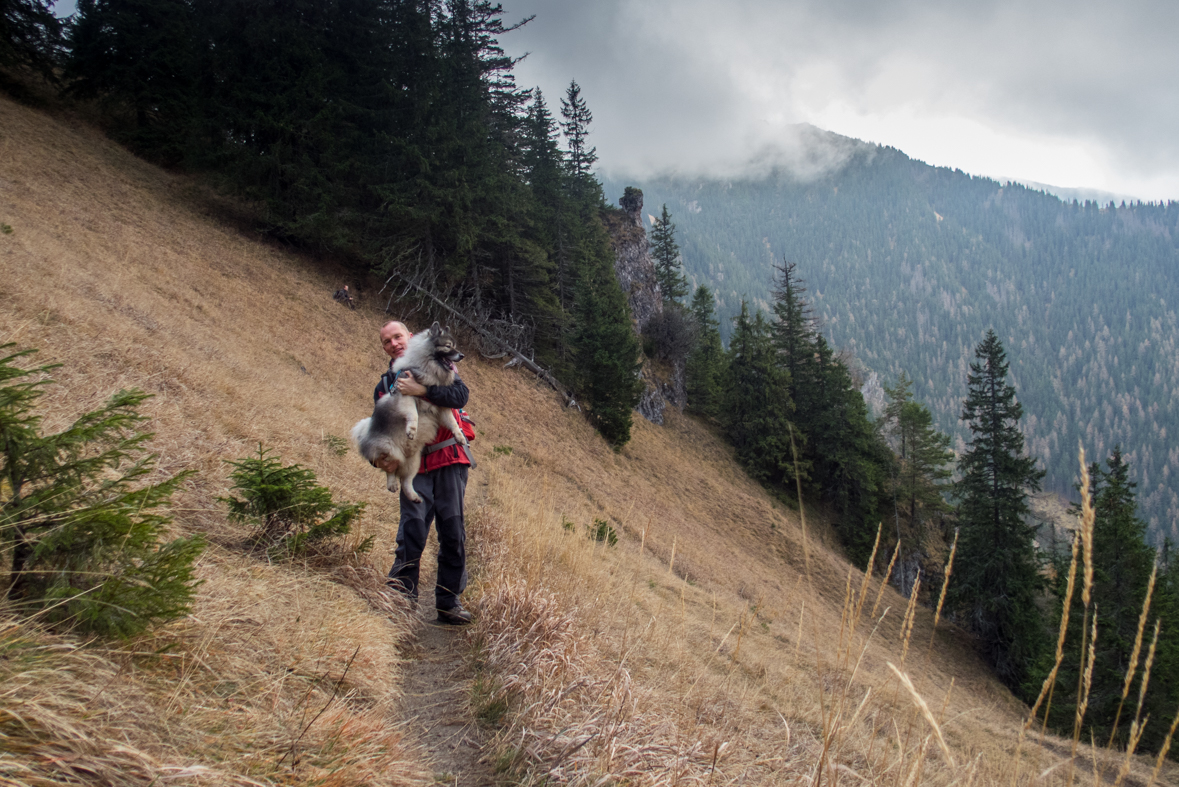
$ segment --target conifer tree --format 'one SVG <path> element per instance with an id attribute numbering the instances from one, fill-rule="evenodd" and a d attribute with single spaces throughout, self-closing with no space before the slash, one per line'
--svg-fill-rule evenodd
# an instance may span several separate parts
<path id="1" fill-rule="evenodd" d="M 155 483 L 143 483 L 154 469 L 154 456 L 144 456 L 143 445 L 152 435 L 136 430 L 145 419 L 137 410 L 148 395 L 138 391 L 119 391 L 101 408 L 84 414 L 64 431 L 43 435 L 33 408 L 53 366 L 24 369 L 13 363 L 33 351 L 13 352 L 11 344 L 0 346 L 0 379 L 0 550 L 10 563 L 0 573 L 8 599 L 20 609 L 103 634 L 131 637 L 153 624 L 185 615 L 191 605 L 195 583 L 193 563 L 205 544 L 199 536 L 161 543 L 170 519 L 160 512 L 187 473 Z"/>
<path id="2" fill-rule="evenodd" d="M 662 297 L 665 302 L 680 302 L 688 293 L 688 282 L 682 270 L 680 250 L 675 238 L 676 225 L 671 222 L 671 217 L 666 204 L 663 204 L 661 216 L 656 221 L 650 233 L 651 245 L 651 254 L 654 260 L 656 278 L 661 290 Z"/>
<path id="3" fill-rule="evenodd" d="M 53 12 L 53 3 L 46 0 L 0 0 L 0 71 L 11 70 L 22 67 L 27 67 L 39 72 L 48 79 L 55 79 L 54 69 L 60 56 L 61 40 L 61 23 Z"/>
<path id="4" fill-rule="evenodd" d="M 544 267 L 543 272 L 536 270 L 530 274 L 534 282 L 546 281 L 547 287 L 531 296 L 537 305 L 535 309 L 537 356 L 542 363 L 550 366 L 558 363 L 562 355 L 562 345 L 567 335 L 574 290 L 570 261 L 571 245 L 570 225 L 572 208 L 567 197 L 564 156 L 557 142 L 558 130 L 540 89 L 535 87 L 523 125 L 522 134 L 522 155 L 523 173 L 531 194 L 530 220 L 527 231 L 544 257 L 535 264 Z"/>
<path id="5" fill-rule="evenodd" d="M 537 223 L 536 232 L 547 248 L 554 248 L 559 230 L 560 211 L 563 200 L 562 188 L 563 154 L 559 147 L 557 125 L 550 112 L 540 89 L 534 88 L 523 125 L 522 144 L 522 155 L 523 173 L 535 199 Z"/>
<path id="6" fill-rule="evenodd" d="M 592 115 L 581 93 L 581 87 L 573 79 L 561 103 L 561 114 L 564 119 L 560 124 L 568 145 L 567 167 L 573 186 L 575 197 L 583 199 L 586 184 L 592 180 L 592 167 L 597 159 L 596 148 L 588 147 L 589 126 L 592 121 Z"/>
<path id="7" fill-rule="evenodd" d="M 792 393 L 798 402 L 800 385 L 805 388 L 811 375 L 807 367 L 812 365 L 816 333 L 813 312 L 805 298 L 806 286 L 797 273 L 796 264 L 783 260 L 781 265 L 775 265 L 774 303 L 773 307 L 776 320 L 773 326 L 773 338 L 783 365 L 790 374 L 792 382 Z"/>
<path id="8" fill-rule="evenodd" d="M 81 99 L 97 99 L 112 118 L 126 117 L 127 123 L 116 126 L 116 136 L 130 142 L 139 150 L 174 162 L 182 159 L 189 133 L 198 122 L 198 50 L 191 3 L 180 0 L 78 0 L 75 18 L 69 29 L 69 54 L 63 67 L 68 93 Z"/>
<path id="9" fill-rule="evenodd" d="M 1090 465 L 1090 492 L 1094 507 L 1092 603 L 1095 607 L 1098 633 L 1082 737 L 1089 739 L 1091 733 L 1102 745 L 1111 739 L 1121 746 L 1127 741 L 1131 720 L 1137 716 L 1152 718 L 1142 738 L 1143 747 L 1159 747 L 1179 702 L 1179 631 L 1174 599 L 1165 574 L 1157 578 L 1135 663 L 1132 657 L 1156 554 L 1146 543 L 1146 525 L 1137 515 L 1136 484 L 1129 480 L 1129 465 L 1118 446 L 1114 448 L 1106 462 L 1108 469 L 1104 471 L 1097 462 Z M 1057 678 L 1050 720 L 1058 729 L 1071 732 L 1075 715 L 1078 672 L 1081 668 L 1084 610 L 1080 592 L 1074 594 L 1065 646 L 1065 658 Z M 1160 638 L 1143 707 L 1139 709 L 1137 701 L 1144 673 L 1144 664 L 1155 622 L 1160 620 Z M 1058 566 L 1057 617 L 1065 594 L 1064 579 L 1067 569 L 1065 564 Z M 1124 701 L 1125 677 L 1133 669 L 1134 677 Z"/>
<path id="10" fill-rule="evenodd" d="M 794 408 L 788 394 L 789 375 L 777 364 L 769 327 L 760 311 L 751 320 L 747 303 L 743 303 L 730 340 L 727 378 L 725 382 L 726 413 L 725 428 L 739 459 L 753 478 L 779 488 L 793 490 L 795 450 L 803 451 L 802 439 L 790 419 Z"/>
<path id="11" fill-rule="evenodd" d="M 968 392 L 961 415 L 972 435 L 968 449 L 958 462 L 962 476 L 957 488 L 960 536 L 954 574 L 948 592 L 948 600 L 978 638 L 985 658 L 991 663 L 999 678 L 1016 692 L 1031 690 L 1024 684 L 1046 645 L 1046 633 L 1035 600 L 1043 584 L 1034 538 L 1035 528 L 1028 523 L 1028 492 L 1038 491 L 1043 474 L 1024 452 L 1024 438 L 1018 427 L 1023 412 L 1007 379 L 1008 365 L 1003 347 L 994 331 L 989 331 L 976 349 L 968 377 Z"/>
<path id="12" fill-rule="evenodd" d="M 917 546 L 924 538 L 925 522 L 931 517 L 948 511 L 950 507 L 943 496 L 949 491 L 950 466 L 954 455 L 949 449 L 950 437 L 934 428 L 931 413 L 925 406 L 911 398 L 911 381 L 902 371 L 895 388 L 884 387 L 890 400 L 884 415 L 893 439 L 898 460 L 892 486 L 892 492 L 899 510 L 903 511 L 907 520 L 907 536 L 917 541 L 909 546 Z"/>
<path id="13" fill-rule="evenodd" d="M 805 419 L 797 414 L 803 409 L 796 403 L 796 420 L 806 439 L 804 455 L 810 466 L 810 483 L 823 500 L 832 504 L 837 515 L 836 528 L 849 558 L 863 568 L 870 553 L 879 522 L 878 511 L 886 489 L 891 456 L 878 430 L 871 420 L 863 396 L 853 381 L 847 365 L 835 355 L 823 336 L 815 333 L 812 359 L 799 365 L 808 387 L 796 386 L 808 407 Z"/>
<path id="14" fill-rule="evenodd" d="M 642 384 L 638 376 L 640 345 L 632 328 L 627 303 L 614 274 L 612 261 L 599 257 L 587 259 L 582 269 L 575 300 L 576 329 L 573 338 L 573 348 L 580 389 L 585 392 L 592 422 L 605 439 L 617 450 L 629 440 L 633 411 L 639 400 Z"/>
<path id="15" fill-rule="evenodd" d="M 784 260 L 775 268 L 773 341 L 777 362 L 787 376 L 795 421 L 802 436 L 800 467 L 805 468 L 809 491 L 835 506 L 838 517 L 837 529 L 851 559 L 861 565 L 870 553 L 890 462 L 889 452 L 868 414 L 867 407 L 849 369 L 819 333 L 811 307 L 805 298 L 806 287 L 794 264 Z"/>
<path id="16" fill-rule="evenodd" d="M 700 285 L 692 296 L 691 312 L 696 324 L 696 341 L 687 361 L 685 372 L 688 407 L 691 411 L 709 417 L 717 417 L 720 413 L 723 398 L 722 381 L 726 375 L 726 357 L 719 331 L 719 324 L 716 318 L 714 297 L 711 290 L 705 285 Z"/>
<path id="17" fill-rule="evenodd" d="M 614 256 L 601 214 L 606 208 L 602 188 L 590 169 L 597 156 L 593 149 L 587 149 L 592 116 L 574 81 L 562 103 L 562 128 L 570 149 L 565 156 L 566 170 L 562 228 L 567 229 L 567 243 L 561 251 L 565 263 L 557 275 L 572 282 L 572 296 L 568 364 L 557 367 L 565 378 L 575 380 L 589 403 L 591 420 L 606 440 L 617 449 L 629 440 L 633 411 L 639 400 L 642 384 L 638 376 L 641 346 L 633 329 L 629 307 L 614 270 Z"/>

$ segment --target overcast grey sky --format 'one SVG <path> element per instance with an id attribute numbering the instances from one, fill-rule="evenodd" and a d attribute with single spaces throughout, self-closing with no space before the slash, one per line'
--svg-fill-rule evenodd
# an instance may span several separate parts
<path id="1" fill-rule="evenodd" d="M 683 173 L 732 171 L 757 153 L 790 144 L 792 124 L 806 122 L 837 133 L 899 148 L 914 158 L 975 173 L 1073 187 L 1095 188 L 1153 200 L 1179 197 L 1179 2 L 1158 0 L 978 0 L 969 3 L 869 0 L 502 0 L 507 25 L 534 13 L 536 20 L 500 41 L 511 55 L 530 54 L 515 70 L 521 87 L 540 86 L 554 115 L 570 79 L 576 79 L 594 117 L 590 135 L 606 171 L 641 175 L 673 168 Z"/>
<path id="2" fill-rule="evenodd" d="M 683 173 L 732 173 L 752 158 L 792 147 L 791 125 L 804 122 L 851 137 L 896 147 L 916 159 L 977 174 L 1069 187 L 1092 188 L 1145 199 L 1179 199 L 1179 1 L 1169 0 L 976 0 L 961 2 L 914 0 L 502 0 L 507 25 L 534 13 L 536 20 L 501 41 L 511 55 L 531 54 L 515 69 L 521 87 L 540 86 L 555 116 L 570 79 L 577 79 L 595 119 L 590 132 L 603 169 L 621 175 L 677 170 Z M 58 14 L 72 12 L 74 0 L 58 0 Z"/>

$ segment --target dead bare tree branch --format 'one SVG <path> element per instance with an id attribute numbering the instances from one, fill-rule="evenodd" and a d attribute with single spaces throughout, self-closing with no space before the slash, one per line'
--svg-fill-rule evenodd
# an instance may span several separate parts
<path id="1" fill-rule="evenodd" d="M 436 295 L 435 280 L 420 264 L 420 249 L 418 263 L 412 273 L 395 270 L 387 279 L 381 293 L 388 287 L 391 293 L 386 308 L 386 314 L 394 298 L 404 299 L 413 294 L 465 325 L 479 337 L 481 345 L 480 352 L 486 356 L 498 358 L 513 356 L 509 365 L 521 365 L 532 372 L 566 398 L 566 406 L 581 409 L 572 392 L 549 372 L 523 353 L 521 348 L 531 346 L 532 334 L 531 326 L 509 320 L 496 320 L 472 310 L 473 318 Z"/>

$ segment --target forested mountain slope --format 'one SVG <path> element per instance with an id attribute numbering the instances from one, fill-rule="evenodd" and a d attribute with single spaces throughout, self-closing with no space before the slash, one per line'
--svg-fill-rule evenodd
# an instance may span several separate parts
<path id="1" fill-rule="evenodd" d="M 1006 783 L 1019 762 L 1021 785 L 1068 754 L 1067 740 L 1019 738 L 1027 709 L 992 677 L 960 632 L 915 603 L 905 635 L 906 600 L 875 576 L 868 582 L 839 555 L 826 528 L 777 503 L 742 471 L 716 430 L 670 411 L 666 428 L 638 420 L 633 440 L 616 453 L 564 400 L 529 373 L 470 355 L 461 366 L 479 431 L 468 498 L 473 581 L 468 597 L 479 616 L 471 639 L 455 631 L 452 649 L 482 666 L 481 682 L 456 681 L 442 699 L 410 695 L 405 679 L 419 653 L 421 619 L 381 606 L 379 590 L 392 556 L 398 504 L 378 474 L 339 439 L 371 406 L 370 389 L 384 365 L 374 338 L 388 300 L 363 287 L 354 312 L 331 300 L 331 292 L 352 275 L 329 261 L 296 254 L 222 221 L 224 206 L 189 179 L 151 167 L 70 117 L 63 121 L 0 98 L 0 241 L 0 340 L 40 349 L 39 362 L 62 362 L 44 400 L 45 427 L 54 431 L 122 386 L 153 392 L 146 409 L 163 472 L 196 471 L 176 498 L 175 528 L 208 535 L 193 615 L 129 643 L 86 640 L 40 629 L 0 603 L 0 711 L 5 784 L 380 785 L 483 784 L 427 758 L 411 724 L 422 706 L 449 698 L 471 737 L 449 747 L 483 743 L 485 759 L 511 778 L 551 774 L 550 783 L 811 784 L 819 774 L 843 774 L 840 783 L 894 784 L 898 772 L 929 785 Z M 287 561 L 243 548 L 244 529 L 226 519 L 227 463 L 255 452 L 259 443 L 314 471 L 337 498 L 369 504 L 355 536 L 375 539 L 367 555 Z M 899 687 L 889 662 L 911 672 L 918 693 L 946 709 L 941 726 L 952 760 L 932 747 L 907 689 Z M 862 601 L 859 629 L 849 633 L 847 599 Z M 1143 757 L 1132 776 L 1144 785 L 1154 764 Z M 394 313 L 407 314 L 415 304 L 393 302 Z"/>
<path id="2" fill-rule="evenodd" d="M 1079 439 L 1091 456 L 1104 456 L 1117 444 L 1123 445 L 1139 488 L 1139 499 L 1154 538 L 1178 537 L 1179 498 L 1171 478 L 1179 469 L 1179 451 L 1168 437 L 1179 430 L 1179 362 L 1175 306 L 1179 303 L 1179 203 L 1118 205 L 1066 202 L 1045 193 L 924 164 L 899 151 L 810 130 L 811 144 L 827 146 L 842 163 L 813 178 L 798 178 L 784 168 L 771 168 L 764 176 L 727 180 L 668 177 L 640 180 L 617 177 L 606 182 L 606 193 L 614 198 L 626 184 L 643 188 L 650 213 L 666 202 L 678 229 L 685 267 L 693 281 L 715 289 L 723 329 L 728 330 L 743 298 L 766 310 L 774 260 L 796 262 L 824 332 L 834 345 L 852 350 L 863 364 L 889 384 L 904 370 L 914 379 L 914 396 L 930 405 L 940 428 L 961 437 L 959 418 L 971 352 L 988 328 L 994 328 L 1008 349 L 1013 378 L 1028 417 L 1023 421 L 1029 446 L 1047 470 L 1046 487 L 1069 494 L 1075 481 Z"/>

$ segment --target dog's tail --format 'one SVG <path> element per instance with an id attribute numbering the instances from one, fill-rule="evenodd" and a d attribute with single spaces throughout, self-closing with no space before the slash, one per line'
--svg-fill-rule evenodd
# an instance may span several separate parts
<path id="1" fill-rule="evenodd" d="M 365 441 L 369 434 L 370 424 L 372 419 L 369 417 L 357 422 L 351 431 L 351 436 L 354 443 L 359 449 L 363 447 Z"/>

